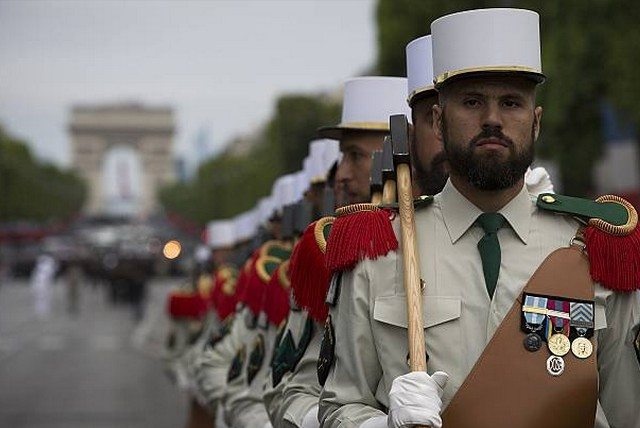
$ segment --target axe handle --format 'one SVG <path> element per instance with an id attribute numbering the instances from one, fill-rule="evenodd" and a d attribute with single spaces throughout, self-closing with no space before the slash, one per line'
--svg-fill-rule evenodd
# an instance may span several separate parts
<path id="1" fill-rule="evenodd" d="M 383 199 L 382 194 L 379 192 L 374 192 L 371 197 L 371 204 L 375 205 L 379 205 L 382 203 Z"/>
<path id="2" fill-rule="evenodd" d="M 404 279 L 403 279 L 407 302 L 408 340 L 410 367 L 412 371 L 427 371 L 425 344 L 423 327 L 422 298 L 420 279 L 420 270 L 418 260 L 418 252 L 416 240 L 416 234 L 410 168 L 409 164 L 404 163 L 397 166 L 398 193 L 399 212 L 401 223 L 401 229 Z"/>
<path id="3" fill-rule="evenodd" d="M 387 204 L 391 204 L 396 202 L 397 197 L 396 184 L 396 180 L 389 180 L 385 181 L 383 189 L 382 198 L 382 203 L 386 205 Z"/>

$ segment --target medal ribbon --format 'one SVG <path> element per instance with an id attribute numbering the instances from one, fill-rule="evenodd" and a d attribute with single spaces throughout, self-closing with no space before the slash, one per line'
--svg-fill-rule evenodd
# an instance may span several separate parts
<path id="1" fill-rule="evenodd" d="M 569 337 L 570 318 L 570 302 L 562 300 L 555 300 L 549 299 L 547 303 L 547 309 L 549 309 L 548 315 L 551 322 L 549 324 L 549 328 L 547 329 L 548 337 L 554 333 L 561 333 Z"/>
<path id="2" fill-rule="evenodd" d="M 525 301 L 523 307 L 524 316 L 527 323 L 531 324 L 536 326 L 541 324 L 545 321 L 545 317 L 548 298 L 535 296 L 525 295 Z"/>
<path id="3" fill-rule="evenodd" d="M 579 336 L 585 336 L 589 328 L 594 328 L 594 310 L 593 303 L 585 303 L 571 302 L 570 307 L 570 312 L 571 318 L 570 325 L 575 328 Z"/>

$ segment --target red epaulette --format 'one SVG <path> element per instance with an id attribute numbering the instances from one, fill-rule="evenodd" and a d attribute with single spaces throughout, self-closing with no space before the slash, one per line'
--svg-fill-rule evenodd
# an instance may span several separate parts
<path id="1" fill-rule="evenodd" d="M 216 271 L 213 291 L 211 295 L 213 306 L 220 320 L 224 320 L 230 315 L 234 313 L 237 302 L 237 297 L 236 293 L 238 280 L 238 274 L 235 268 L 228 266 L 223 266 Z"/>
<path id="2" fill-rule="evenodd" d="M 276 326 L 280 326 L 287 316 L 290 308 L 290 296 L 291 288 L 288 276 L 289 265 L 289 260 L 286 260 L 279 264 L 275 271 L 271 276 L 270 280 L 266 288 L 266 294 L 262 310 L 264 311 L 270 324 Z"/>
<path id="3" fill-rule="evenodd" d="M 336 222 L 334 217 L 324 217 L 309 225 L 294 248 L 289 269 L 291 282 L 295 301 L 300 308 L 305 309 L 314 320 L 323 324 L 328 314 L 328 308 L 325 302 L 327 291 L 329 287 L 330 275 L 325 258 L 327 247 L 327 236 L 333 233 L 332 225 Z"/>
<path id="4" fill-rule="evenodd" d="M 357 263 L 365 259 L 375 259 L 398 249 L 398 242 L 392 226 L 392 220 L 395 216 L 394 212 L 389 209 L 381 208 L 371 204 L 364 203 L 343 207 L 335 211 L 337 215 L 331 229 L 327 244 L 326 255 L 326 264 L 330 273 L 353 269 Z"/>
<path id="5" fill-rule="evenodd" d="M 167 311 L 170 317 L 176 319 L 183 318 L 199 320 L 203 318 L 209 308 L 208 300 L 196 292 L 188 292 L 177 290 L 170 293 L 167 300 Z"/>

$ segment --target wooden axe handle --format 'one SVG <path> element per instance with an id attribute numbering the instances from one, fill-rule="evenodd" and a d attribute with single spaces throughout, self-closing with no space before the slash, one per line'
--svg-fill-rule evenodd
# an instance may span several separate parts
<path id="1" fill-rule="evenodd" d="M 411 181 L 410 164 L 403 163 L 396 166 L 398 185 L 398 200 L 401 225 L 402 248 L 404 275 L 404 285 L 407 301 L 408 335 L 408 340 L 410 367 L 412 371 L 427 371 L 426 355 L 423 325 L 422 300 L 417 244 Z"/>

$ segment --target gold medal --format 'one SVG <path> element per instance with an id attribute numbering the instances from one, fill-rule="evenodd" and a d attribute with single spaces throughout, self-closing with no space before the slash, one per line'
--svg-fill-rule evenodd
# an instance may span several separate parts
<path id="1" fill-rule="evenodd" d="M 557 333 L 551 336 L 548 340 L 548 347 L 551 353 L 557 356 L 563 356 L 567 354 L 571 348 L 571 344 L 569 338 L 563 334 Z"/>
<path id="2" fill-rule="evenodd" d="M 572 353 L 578 358 L 585 359 L 592 355 L 593 349 L 593 345 L 589 340 L 584 337 L 578 337 L 572 342 L 571 347 Z"/>

